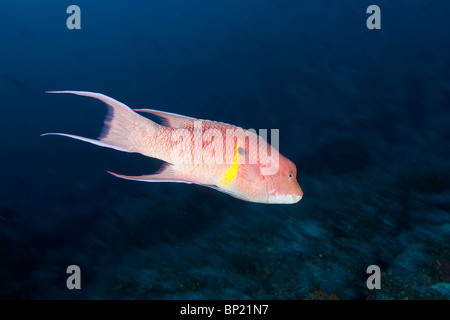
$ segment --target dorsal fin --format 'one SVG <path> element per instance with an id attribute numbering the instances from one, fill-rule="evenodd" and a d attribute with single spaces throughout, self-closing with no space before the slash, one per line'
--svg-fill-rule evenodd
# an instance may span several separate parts
<path id="1" fill-rule="evenodd" d="M 137 112 L 141 112 L 150 113 L 157 116 L 162 120 L 162 124 L 169 127 L 174 128 L 180 128 L 186 126 L 186 124 L 198 119 L 194 118 L 177 114 L 150 109 L 132 109 Z"/>

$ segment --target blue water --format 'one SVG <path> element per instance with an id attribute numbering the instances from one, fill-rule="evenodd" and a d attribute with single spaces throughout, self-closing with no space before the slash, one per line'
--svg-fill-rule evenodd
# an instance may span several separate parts
<path id="1" fill-rule="evenodd" d="M 1 187 L 0 198 L 0 299 L 446 299 L 450 298 L 450 37 L 449 2 L 433 0 L 362 1 L 305 0 L 212 1 L 208 0 L 97 1 L 3 0 L 0 6 Z M 104 93 L 134 108 L 151 108 L 258 129 L 280 129 L 280 152 L 296 163 L 305 197 L 295 205 L 268 205 L 245 202 L 202 186 L 178 184 L 150 184 L 117 179 L 105 171 L 134 175 L 155 173 L 161 162 L 136 154 L 128 154 L 60 137 L 39 137 L 43 132 L 63 132 L 96 138 L 107 110 L 102 103 L 84 97 L 44 94 L 45 90 L 83 90 Z M 72 3 L 81 7 L 81 30 L 66 29 L 67 9 Z M 373 3 L 381 8 L 381 30 L 368 30 L 366 8 Z M 68 290 L 66 284 L 68 265 L 80 266 L 82 290 Z M 366 287 L 368 265 L 378 265 L 381 270 L 381 290 Z"/>

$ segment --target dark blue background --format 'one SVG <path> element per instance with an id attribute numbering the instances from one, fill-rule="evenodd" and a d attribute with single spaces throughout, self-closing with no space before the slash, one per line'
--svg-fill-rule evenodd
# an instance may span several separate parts
<path id="1" fill-rule="evenodd" d="M 449 160 L 450 36 L 449 5 L 446 1 L 404 0 L 393 1 L 273 0 L 243 1 L 239 0 L 65 1 L 4 0 L 0 6 L 1 187 L 0 192 L 0 298 L 5 299 L 130 299 L 335 299 L 434 299 L 450 297 L 450 171 Z M 107 108 L 93 99 L 66 95 L 45 95 L 45 90 L 83 90 L 103 93 L 136 108 L 151 108 L 235 124 L 245 128 L 280 129 L 280 152 L 296 163 L 305 197 L 296 205 L 264 205 L 244 202 L 207 188 L 192 185 L 150 184 L 121 180 L 107 174 L 106 170 L 130 175 L 154 173 L 160 162 L 59 137 L 39 137 L 43 132 L 61 132 L 97 137 Z M 66 288 L 66 267 L 72 264 L 81 266 L 82 290 L 71 291 Z M 366 266 L 377 264 L 382 270 L 382 290 L 366 289 Z M 381 6 L 381 30 L 366 29 L 366 8 L 373 3 Z M 66 8 L 73 3 L 81 7 L 81 30 L 66 29 Z"/>

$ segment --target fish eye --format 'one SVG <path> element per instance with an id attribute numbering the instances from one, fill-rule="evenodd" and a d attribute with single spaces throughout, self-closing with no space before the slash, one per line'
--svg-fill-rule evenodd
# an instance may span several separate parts
<path id="1" fill-rule="evenodd" d="M 288 173 L 288 178 L 291 179 L 293 178 L 293 173 L 291 172 Z"/>

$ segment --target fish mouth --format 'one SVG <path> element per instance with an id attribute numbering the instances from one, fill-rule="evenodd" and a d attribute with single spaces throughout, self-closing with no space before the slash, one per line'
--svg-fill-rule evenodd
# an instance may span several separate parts
<path id="1" fill-rule="evenodd" d="M 303 194 L 301 195 L 291 195 L 293 202 L 293 203 L 297 203 L 298 202 L 302 199 L 303 195 Z"/>
<path id="2" fill-rule="evenodd" d="M 303 191 L 297 181 L 295 188 L 291 189 L 290 195 L 291 197 L 293 202 L 291 203 L 296 203 L 300 201 L 302 199 L 303 195 Z"/>
<path id="3" fill-rule="evenodd" d="M 290 194 L 282 195 L 276 194 L 268 197 L 268 203 L 277 204 L 293 204 L 299 202 L 302 198 L 303 195 L 294 194 Z"/>
<path id="4" fill-rule="evenodd" d="M 294 204 L 298 202 L 302 199 L 303 195 L 294 194 L 290 194 L 285 197 L 285 202 L 283 203 L 290 204 Z"/>

